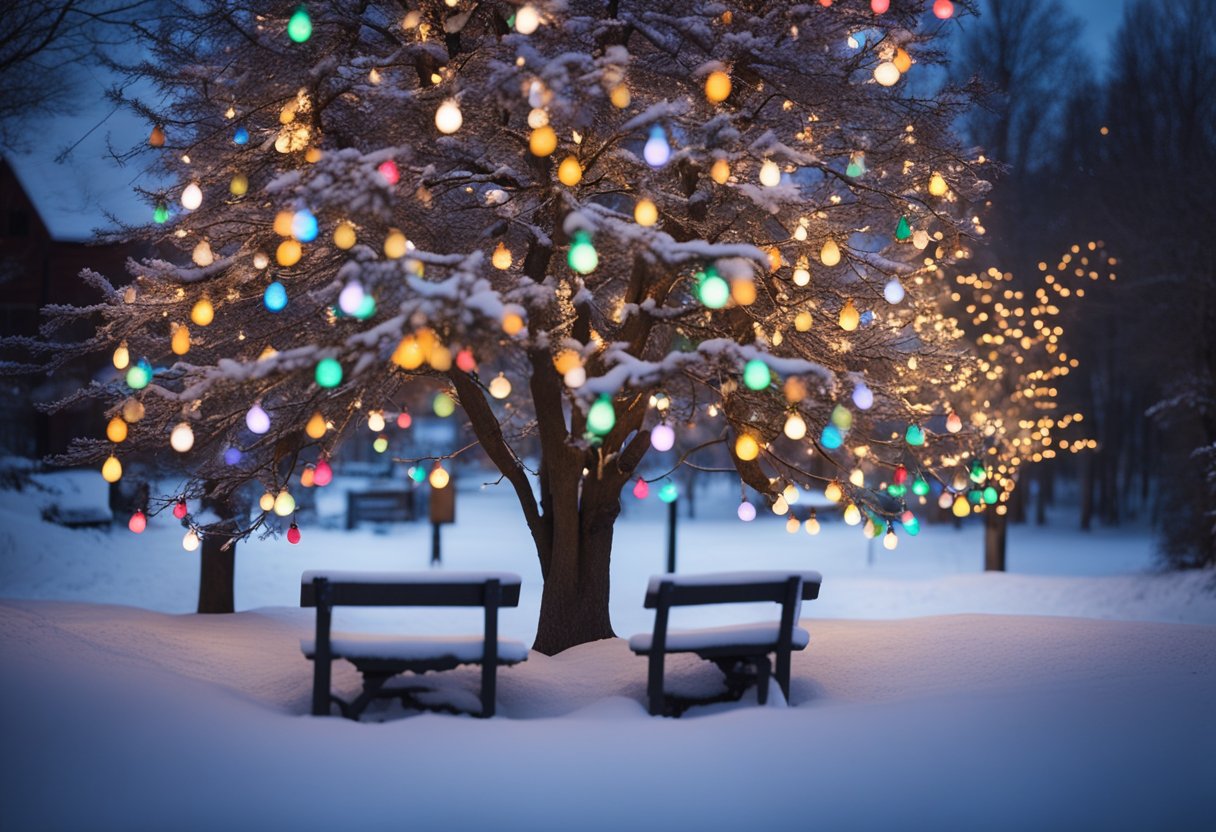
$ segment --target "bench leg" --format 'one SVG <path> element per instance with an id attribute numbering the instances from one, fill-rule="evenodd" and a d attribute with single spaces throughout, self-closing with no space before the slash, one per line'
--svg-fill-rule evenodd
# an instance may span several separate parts
<path id="1" fill-rule="evenodd" d="M 757 687 L 758 703 L 763 706 L 767 703 L 769 683 L 771 676 L 771 663 L 766 655 L 757 659 Z"/>
<path id="2" fill-rule="evenodd" d="M 788 705 L 789 702 L 791 669 L 791 655 L 790 651 L 782 650 L 778 650 L 776 657 L 776 678 Z"/>
<path id="3" fill-rule="evenodd" d="M 482 718 L 494 717 L 496 707 L 496 663 L 488 662 L 482 666 L 481 690 Z"/>
<path id="4" fill-rule="evenodd" d="M 664 653 L 652 651 L 649 656 L 649 666 L 648 687 L 649 709 L 650 715 L 664 715 L 664 704 L 663 682 L 664 666 Z"/>

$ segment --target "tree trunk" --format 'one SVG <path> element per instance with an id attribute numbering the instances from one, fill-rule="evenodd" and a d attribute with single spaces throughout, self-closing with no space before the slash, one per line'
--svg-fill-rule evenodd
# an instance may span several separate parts
<path id="1" fill-rule="evenodd" d="M 230 496 L 214 497 L 210 494 L 213 484 L 208 482 L 203 485 L 208 495 L 202 499 L 202 506 L 225 518 L 216 528 L 205 533 L 202 538 L 198 603 L 197 612 L 201 614 L 234 613 L 234 593 L 236 541 L 226 532 L 237 528 L 235 501 Z"/>
<path id="2" fill-rule="evenodd" d="M 532 648 L 549 656 L 586 642 L 615 637 L 609 615 L 609 571 L 614 524 L 619 512 L 619 500 L 612 506 L 583 506 L 576 521 L 578 532 L 576 541 L 564 542 L 562 534 L 555 534 L 549 558 L 549 571 L 544 581 L 536 640 Z M 561 522 L 564 518 L 555 518 L 555 527 L 576 525 Z"/>
<path id="3" fill-rule="evenodd" d="M 985 571 L 1006 571 L 1006 552 L 1008 520 L 1006 516 L 998 514 L 995 510 L 991 509 L 985 512 L 984 542 L 985 554 Z"/>
<path id="4" fill-rule="evenodd" d="M 205 535 L 202 541 L 200 579 L 197 611 L 201 614 L 228 613 L 234 612 L 234 572 L 236 545 L 235 541 L 225 550 L 221 549 L 229 538 L 217 533 Z"/>

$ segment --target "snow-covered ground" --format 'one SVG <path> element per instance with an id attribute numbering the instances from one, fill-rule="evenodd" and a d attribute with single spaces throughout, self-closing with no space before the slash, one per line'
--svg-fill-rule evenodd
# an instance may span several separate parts
<path id="1" fill-rule="evenodd" d="M 790 706 L 749 702 L 693 709 L 681 721 L 650 718 L 644 710 L 645 664 L 617 638 L 500 671 L 498 719 L 407 714 L 392 704 L 371 724 L 305 717 L 312 669 L 298 650 L 313 621 L 298 605 L 299 574 L 309 568 L 421 569 L 429 558 L 429 529 L 421 524 L 346 533 L 326 527 L 341 496 L 328 493 L 299 547 L 274 539 L 240 546 L 236 616 L 192 616 L 199 559 L 180 548 L 181 527 L 159 516 L 139 538 L 126 531 L 70 530 L 41 522 L 40 509 L 64 494 L 0 492 L 0 642 L 5 671 L 0 691 L 0 829 L 330 829 L 397 821 L 421 829 L 735 829 L 739 828 L 914 829 L 1205 829 L 1216 810 L 1216 721 L 1209 702 L 1216 687 L 1216 600 L 1209 575 L 1154 574 L 1147 530 L 1012 529 L 1009 574 L 983 575 L 978 528 L 929 527 L 891 552 L 869 549 L 857 530 L 825 521 L 821 535 L 787 534 L 780 520 L 736 521 L 729 496 L 703 495 L 697 521 L 680 522 L 679 571 L 755 568 L 817 569 L 824 574 L 822 598 L 802 608 L 812 644 L 795 658 Z M 520 607 L 502 614 L 503 636 L 530 639 L 541 586 L 526 532 L 505 489 L 482 490 L 463 480 L 456 526 L 444 530 L 444 568 L 512 570 L 525 577 Z M 663 567 L 663 508 L 631 501 L 616 535 L 612 602 L 618 634 L 649 630 L 653 615 L 640 608 L 648 576 Z M 477 631 L 476 611 L 339 611 L 337 628 L 448 632 Z M 668 662 L 668 677 L 678 689 L 703 689 L 717 682 L 713 667 L 679 657 Z M 55 476 L 46 483 L 86 503 L 102 495 L 94 476 Z M 688 612 L 673 625 L 754 619 L 759 611 L 709 608 Z M 476 689 L 475 669 L 433 677 L 453 698 Z M 339 662 L 334 685 L 349 694 L 358 686 L 353 670 Z"/>

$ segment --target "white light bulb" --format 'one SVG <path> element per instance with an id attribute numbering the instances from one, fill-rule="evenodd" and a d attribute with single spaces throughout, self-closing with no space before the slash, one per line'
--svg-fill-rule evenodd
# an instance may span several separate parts
<path id="1" fill-rule="evenodd" d="M 893 278 L 885 284 L 883 292 L 884 297 L 890 304 L 898 304 L 905 298 L 905 289 L 897 278 Z"/>
<path id="2" fill-rule="evenodd" d="M 183 538 L 182 545 L 184 550 L 190 552 L 196 551 L 200 545 L 200 537 L 192 530 L 186 533 Z"/>
<path id="3" fill-rule="evenodd" d="M 661 127 L 655 126 L 652 130 L 643 150 L 644 159 L 651 167 L 658 168 L 666 164 L 670 158 L 671 148 Z"/>
<path id="4" fill-rule="evenodd" d="M 766 159 L 761 166 L 759 174 L 759 179 L 762 184 L 767 187 L 775 187 L 780 183 L 781 175 L 780 169 L 776 162 L 770 159 Z"/>
<path id="5" fill-rule="evenodd" d="M 806 436 L 807 430 L 807 426 L 804 420 L 796 413 L 792 413 L 787 419 L 784 426 L 784 432 L 786 436 L 792 440 L 799 440 Z"/>
<path id="6" fill-rule="evenodd" d="M 491 381 L 489 385 L 489 393 L 496 399 L 504 399 L 509 396 L 512 389 L 512 385 L 501 372 L 500 374 Z"/>
<path id="7" fill-rule="evenodd" d="M 873 393 L 863 382 L 859 382 L 853 391 L 852 398 L 854 403 L 860 410 L 869 410 L 873 405 L 874 400 Z"/>
<path id="8" fill-rule="evenodd" d="M 255 403 L 246 414 L 246 423 L 249 430 L 256 434 L 264 434 L 270 429 L 270 418 L 267 412 L 261 407 L 259 403 Z"/>
<path id="9" fill-rule="evenodd" d="M 664 423 L 655 426 L 651 433 L 651 443 L 655 450 L 662 452 L 668 451 L 674 446 L 675 436 L 674 429 L 668 425 Z"/>
<path id="10" fill-rule="evenodd" d="M 539 14 L 533 6 L 529 5 L 525 5 L 518 10 L 515 16 L 515 30 L 521 34 L 529 35 L 535 32 L 540 24 L 540 19 Z"/>
<path id="11" fill-rule="evenodd" d="M 901 74 L 895 63 L 891 61 L 884 61 L 877 66 L 874 71 L 873 76 L 877 83 L 885 87 L 891 87 L 899 81 Z"/>
<path id="12" fill-rule="evenodd" d="M 455 133 L 462 126 L 463 118 L 459 105 L 454 99 L 447 99 L 438 108 L 435 115 L 435 124 L 440 133 L 449 134 Z"/>
<path id="13" fill-rule="evenodd" d="M 750 522 L 754 520 L 757 514 L 755 506 L 749 502 L 745 501 L 740 503 L 737 512 L 739 519 L 745 522 Z"/>
<path id="14" fill-rule="evenodd" d="M 171 433 L 170 440 L 171 447 L 176 451 L 180 453 L 186 453 L 191 449 L 194 443 L 194 435 L 192 429 L 189 424 L 184 421 L 175 426 Z"/>
<path id="15" fill-rule="evenodd" d="M 342 312 L 349 315 L 353 315 L 357 313 L 363 303 L 365 295 L 364 289 L 359 281 L 355 280 L 351 280 L 342 290 L 338 299 L 338 305 Z"/>
<path id="16" fill-rule="evenodd" d="M 200 186 L 196 183 L 191 182 L 183 191 L 181 198 L 182 205 L 188 210 L 195 210 L 201 206 L 202 198 L 202 192 Z"/>

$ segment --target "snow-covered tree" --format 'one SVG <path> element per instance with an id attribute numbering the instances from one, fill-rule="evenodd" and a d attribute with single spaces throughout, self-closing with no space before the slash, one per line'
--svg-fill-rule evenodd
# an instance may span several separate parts
<path id="1" fill-rule="evenodd" d="M 221 506 L 252 483 L 267 491 L 261 512 L 184 520 L 206 546 L 226 546 L 290 514 L 291 491 L 314 464 L 338 454 L 345 429 L 419 384 L 456 403 L 482 450 L 517 496 L 545 577 L 536 649 L 549 653 L 613 634 L 608 609 L 609 561 L 621 492 L 648 451 L 692 420 L 727 448 L 742 481 L 775 502 L 790 483 L 809 484 L 808 453 L 836 467 L 847 519 L 895 541 L 895 524 L 915 532 L 916 520 L 886 486 L 929 477 L 958 462 L 960 436 L 945 431 L 951 384 L 968 360 L 936 303 L 943 270 L 974 226 L 964 207 L 985 188 L 974 159 L 949 131 L 967 99 L 950 88 L 919 98 L 903 78 L 944 60 L 936 40 L 958 2 L 818 3 L 621 0 L 354 2 L 241 6 L 215 0 L 184 4 L 179 18 L 149 39 L 149 62 L 133 69 L 156 84 L 160 98 L 130 102 L 153 123 L 158 167 L 177 184 L 167 193 L 148 193 L 157 220 L 142 232 L 177 254 L 130 265 L 133 280 L 124 288 L 91 274 L 104 299 L 87 310 L 55 309 L 59 321 L 98 314 L 102 323 L 87 343 L 54 345 L 53 364 L 116 347 L 126 377 L 79 393 L 108 402 L 112 434 L 79 442 L 70 458 L 116 465 L 140 450 L 180 459 L 196 496 Z"/>

